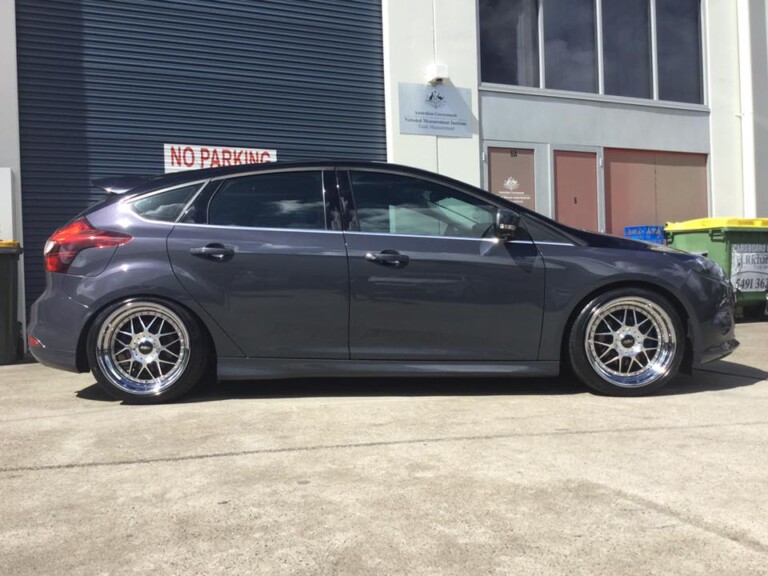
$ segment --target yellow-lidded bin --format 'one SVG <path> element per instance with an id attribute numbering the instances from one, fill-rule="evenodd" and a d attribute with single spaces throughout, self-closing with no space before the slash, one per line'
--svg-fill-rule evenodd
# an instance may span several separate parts
<path id="1" fill-rule="evenodd" d="M 722 217 L 718 218 L 706 218 L 666 224 L 665 236 L 669 245 L 682 250 L 706 256 L 719 264 L 730 279 L 736 293 L 737 305 L 742 313 L 744 309 L 765 310 L 768 287 L 768 218 L 747 218 Z"/>
<path id="2" fill-rule="evenodd" d="M 20 330 L 21 326 L 18 321 L 18 261 L 22 251 L 19 242 L 13 241 L 0 241 L 0 365 L 12 363 L 19 358 L 23 349 L 21 345 Z"/>

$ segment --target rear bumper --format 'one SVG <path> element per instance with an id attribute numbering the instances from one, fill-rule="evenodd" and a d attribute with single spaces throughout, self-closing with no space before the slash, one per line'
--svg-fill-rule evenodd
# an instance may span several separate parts
<path id="1" fill-rule="evenodd" d="M 31 308 L 30 321 L 28 328 L 28 335 L 36 339 L 40 344 L 30 346 L 31 355 L 43 365 L 72 372 L 81 372 L 85 369 L 79 366 L 77 352 L 79 339 L 89 314 L 89 308 L 66 296 L 62 290 L 51 290 L 50 283 L 55 283 L 58 279 L 54 278 L 49 281 L 49 286 Z"/>
<path id="2" fill-rule="evenodd" d="M 35 359 L 41 364 L 49 367 L 76 373 L 81 373 L 77 366 L 77 357 L 76 352 L 59 350 L 44 346 L 41 342 L 41 345 L 36 347 L 30 347 L 30 352 Z"/>

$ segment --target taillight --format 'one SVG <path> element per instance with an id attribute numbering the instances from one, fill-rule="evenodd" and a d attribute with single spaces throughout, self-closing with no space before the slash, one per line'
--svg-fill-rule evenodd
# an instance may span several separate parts
<path id="1" fill-rule="evenodd" d="M 52 272 L 66 273 L 76 257 L 81 251 L 91 248 L 117 247 L 130 241 L 133 237 L 123 233 L 101 230 L 93 228 L 86 218 L 80 218 L 55 232 L 46 243 L 44 251 L 45 267 L 47 271 Z"/>

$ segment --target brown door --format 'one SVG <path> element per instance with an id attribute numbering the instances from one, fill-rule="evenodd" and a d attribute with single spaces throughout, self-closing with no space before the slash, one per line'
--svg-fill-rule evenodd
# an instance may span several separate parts
<path id="1" fill-rule="evenodd" d="M 586 152 L 554 151 L 555 195 L 555 216 L 558 221 L 573 227 L 591 231 L 598 231 L 598 198 L 597 157 L 596 153 Z"/>
<path id="2" fill-rule="evenodd" d="M 683 221 L 707 216 L 707 155 L 700 154 L 615 149 L 605 149 L 606 232 L 619 236 L 623 235 L 626 226 L 663 225 L 671 221 Z"/>
<path id="3" fill-rule="evenodd" d="M 490 192 L 516 203 L 535 211 L 535 175 L 534 150 L 521 148 L 488 148 Z"/>

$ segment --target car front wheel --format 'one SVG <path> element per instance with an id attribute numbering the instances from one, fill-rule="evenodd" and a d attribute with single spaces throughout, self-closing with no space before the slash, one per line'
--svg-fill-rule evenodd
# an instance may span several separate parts
<path id="1" fill-rule="evenodd" d="M 679 315 L 667 299 L 652 291 L 638 288 L 612 290 L 595 298 L 580 313 L 573 326 L 568 345 L 570 364 L 575 374 L 588 386 L 605 394 L 621 396 L 637 396 L 651 393 L 661 388 L 677 375 L 684 351 L 684 333 Z"/>
<path id="2" fill-rule="evenodd" d="M 198 321 L 184 309 L 165 301 L 141 298 L 123 301 L 105 309 L 96 318 L 89 334 L 88 345 L 88 356 L 93 375 L 104 390 L 112 396 L 130 403 L 151 404 L 172 400 L 187 392 L 208 374 L 210 355 L 205 336 Z"/>

